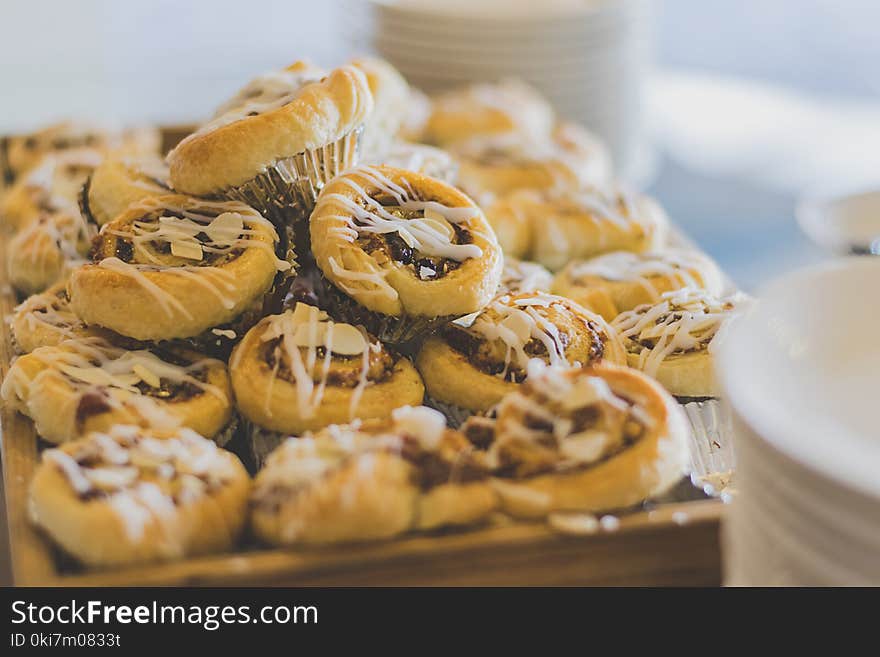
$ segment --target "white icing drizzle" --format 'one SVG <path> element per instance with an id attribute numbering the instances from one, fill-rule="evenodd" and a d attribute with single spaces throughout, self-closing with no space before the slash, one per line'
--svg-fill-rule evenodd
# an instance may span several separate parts
<path id="1" fill-rule="evenodd" d="M 670 356 L 692 351 L 711 350 L 722 327 L 742 301 L 743 297 L 731 297 L 723 300 L 696 288 L 685 288 L 676 291 L 664 293 L 659 303 L 654 305 L 646 304 L 621 314 L 613 321 L 613 325 L 627 341 L 628 350 L 639 355 L 638 367 L 651 376 L 656 375 L 662 362 Z M 654 346 L 645 346 L 646 341 Z"/>
<path id="2" fill-rule="evenodd" d="M 302 65 L 298 68 L 290 68 L 261 74 L 249 82 L 232 97 L 218 108 L 214 115 L 214 120 L 237 115 L 245 116 L 252 111 L 261 112 L 276 103 L 295 94 L 305 84 L 319 80 L 326 73 L 322 70 L 309 65 Z"/>
<path id="3" fill-rule="evenodd" d="M 23 184 L 39 194 L 46 205 L 52 209 L 64 212 L 79 217 L 79 211 L 76 198 L 88 175 L 103 161 L 103 154 L 98 150 L 87 148 L 77 148 L 48 154 L 36 168 L 27 174 Z"/>
<path id="4" fill-rule="evenodd" d="M 548 291 L 552 283 L 553 276 L 546 268 L 537 263 L 519 260 L 509 257 L 505 257 L 500 289 L 504 293 L 522 293 L 542 291 Z"/>

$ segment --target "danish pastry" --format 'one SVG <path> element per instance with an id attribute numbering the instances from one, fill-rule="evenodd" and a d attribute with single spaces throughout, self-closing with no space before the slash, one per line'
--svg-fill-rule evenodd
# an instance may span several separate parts
<path id="1" fill-rule="evenodd" d="M 44 292 L 30 296 L 23 303 L 16 307 L 12 320 L 12 329 L 16 347 L 20 352 L 28 353 L 42 346 L 54 346 L 69 339 L 99 335 L 100 329 L 89 328 L 74 314 L 70 307 L 66 280 L 62 280 Z"/>
<path id="2" fill-rule="evenodd" d="M 96 167 L 83 186 L 78 199 L 81 212 L 84 218 L 98 226 L 102 226 L 118 216 L 133 203 L 147 197 L 165 195 L 171 193 L 167 167 L 162 159 L 154 155 L 137 157 L 109 157 Z"/>
<path id="3" fill-rule="evenodd" d="M 499 288 L 499 294 L 515 294 L 533 292 L 548 292 L 552 284 L 553 276 L 546 268 L 539 264 L 510 257 L 505 254 L 503 271 Z"/>
<path id="4" fill-rule="evenodd" d="M 233 546 L 244 527 L 251 481 L 237 457 L 188 429 L 162 431 L 116 424 L 105 432 L 95 432 L 81 439 L 44 452 L 30 485 L 30 511 L 33 522 L 66 552 L 87 566 L 106 567 L 173 559 L 223 551 Z"/>
<path id="5" fill-rule="evenodd" d="M 438 148 L 426 145 L 400 141 L 394 141 L 387 149 L 377 154 L 367 153 L 364 158 L 365 163 L 369 165 L 386 165 L 390 167 L 412 171 L 454 185 L 457 178 L 458 165 L 449 153 Z"/>
<path id="6" fill-rule="evenodd" d="M 266 465 L 257 476 L 252 499 L 252 524 L 255 534 L 265 542 L 282 545 L 301 544 L 318 544 L 385 539 L 413 530 L 429 530 L 445 526 L 473 524 L 486 519 L 497 503 L 488 479 L 489 473 L 482 456 L 457 432 L 447 429 L 442 415 L 424 407 L 401 407 L 389 419 L 342 426 L 333 425 L 318 433 L 289 439 L 270 455 Z"/>

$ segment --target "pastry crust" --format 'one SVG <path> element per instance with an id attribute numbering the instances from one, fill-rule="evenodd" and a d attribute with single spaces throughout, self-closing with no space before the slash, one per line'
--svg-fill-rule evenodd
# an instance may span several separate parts
<path id="1" fill-rule="evenodd" d="M 66 552 L 88 567 L 106 567 L 173 559 L 222 551 L 233 546 L 245 525 L 250 479 L 238 458 L 189 430 L 151 431 L 131 426 L 116 425 L 104 433 L 93 433 L 82 439 L 44 453 L 30 485 L 30 508 L 32 521 Z"/>
<path id="2" fill-rule="evenodd" d="M 97 225 L 102 226 L 119 216 L 130 205 L 147 197 L 171 194 L 168 179 L 168 169 L 163 160 L 156 155 L 138 157 L 119 156 L 106 158 L 93 172 L 83 187 L 80 197 L 80 207 L 83 215 Z"/>
<path id="3" fill-rule="evenodd" d="M 27 353 L 44 346 L 55 346 L 68 339 L 100 335 L 100 329 L 88 328 L 70 309 L 66 286 L 66 280 L 62 280 L 42 293 L 32 295 L 16 308 L 12 321 L 12 329 L 16 347 L 20 352 Z"/>
<path id="4" fill-rule="evenodd" d="M 210 122 L 182 141 L 168 156 L 172 186 L 179 191 L 196 195 L 216 194 L 227 188 L 237 186 L 255 177 L 279 160 L 333 143 L 360 126 L 371 111 L 373 103 L 366 78 L 360 70 L 350 65 L 333 71 L 321 81 L 306 84 L 289 96 L 284 97 L 256 115 L 251 116 L 237 108 Z"/>
<path id="5" fill-rule="evenodd" d="M 487 411 L 509 393 L 517 390 L 526 378 L 527 361 L 534 358 L 561 365 L 587 364 L 601 359 L 623 365 L 627 360 L 617 332 L 600 317 L 561 297 L 538 292 L 502 296 L 495 300 L 466 327 L 456 323 L 451 324 L 440 333 L 426 339 L 416 359 L 416 365 L 424 380 L 428 398 L 476 413 Z"/>
<path id="6" fill-rule="evenodd" d="M 454 185 L 457 179 L 458 165 L 449 153 L 438 148 L 422 144 L 412 143 L 398 140 L 390 144 L 387 149 L 374 153 L 366 153 L 362 161 L 369 165 L 386 165 L 391 167 L 415 172 Z"/>
<path id="7" fill-rule="evenodd" d="M 232 414 L 231 390 L 225 364 L 218 360 L 202 358 L 188 352 L 154 353 L 143 350 L 129 352 L 113 346 L 100 337 L 65 341 L 58 346 L 42 347 L 20 357 L 14 362 L 3 382 L 2 397 L 7 403 L 33 420 L 38 433 L 48 442 L 61 443 L 81 437 L 92 431 L 105 431 L 116 424 L 135 424 L 140 426 L 165 429 L 182 425 L 210 437 L 216 436 L 229 422 Z"/>
<path id="8" fill-rule="evenodd" d="M 264 106 L 280 100 L 296 92 L 307 84 L 319 81 L 327 75 L 327 71 L 322 68 L 316 66 L 310 61 L 300 60 L 278 71 L 273 71 L 259 75 L 251 80 L 234 95 L 219 106 L 212 117 L 216 119 L 234 111 L 250 105 Z"/>
<path id="9" fill-rule="evenodd" d="M 551 368 L 530 377 L 531 383 L 499 405 L 495 440 L 490 452 L 504 477 L 495 481 L 504 511 L 516 517 L 537 518 L 558 511 L 598 512 L 626 508 L 663 493 L 682 478 L 686 467 L 688 426 L 681 407 L 655 382 L 636 370 L 603 363 L 581 370 L 560 370 Z M 594 424 L 581 427 L 576 413 L 590 410 Z M 569 431 L 553 428 L 559 422 L 568 422 Z M 578 378 L 585 391 L 577 390 Z"/>
<path id="10" fill-rule="evenodd" d="M 623 251 L 642 252 L 659 248 L 665 242 L 668 230 L 668 219 L 665 213 L 653 199 L 620 191 L 610 194 L 597 190 L 553 189 L 542 191 L 521 189 L 496 200 L 487 210 L 487 217 L 492 225 L 506 254 L 535 261 L 554 271 L 563 268 L 570 260 L 587 258 L 611 251 Z"/>
<path id="11" fill-rule="evenodd" d="M 473 524 L 485 519 L 497 504 L 484 460 L 459 433 L 446 429 L 443 417 L 431 409 L 405 407 L 397 410 L 392 419 L 342 426 L 332 426 L 314 435 L 289 439 L 270 455 L 266 465 L 257 476 L 252 503 L 252 523 L 255 534 L 264 541 L 274 544 L 321 544 L 385 539 L 413 530 L 428 530 L 444 526 Z"/>
<path id="12" fill-rule="evenodd" d="M 391 317 L 412 316 L 431 318 L 464 315 L 480 309 L 492 298 L 500 281 L 502 256 L 493 231 L 475 202 L 450 185 L 414 172 L 383 166 L 379 167 L 360 167 L 338 177 L 323 190 L 310 221 L 311 245 L 317 264 L 328 281 L 361 306 L 372 312 Z M 384 235 L 414 240 L 406 262 L 378 238 Z M 423 279 L 420 253 L 449 266 L 445 273 L 434 271 Z M 410 219 L 391 213 L 386 206 L 417 215 Z M 416 223 L 422 232 L 418 234 L 408 224 Z M 376 236 L 376 250 L 372 250 L 371 237 Z M 384 198 L 394 207 L 380 204 Z"/>
<path id="13" fill-rule="evenodd" d="M 515 294 L 540 291 L 549 292 L 554 276 L 544 267 L 538 263 L 521 260 L 505 254 L 503 271 L 498 294 Z"/>
<path id="14" fill-rule="evenodd" d="M 88 324 L 95 324 L 139 340 L 157 340 L 194 337 L 212 328 L 233 321 L 269 290 L 278 270 L 288 266 L 275 257 L 278 235 L 270 223 L 252 208 L 237 202 L 206 201 L 181 195 L 167 195 L 142 199 L 102 229 L 92 251 L 92 262 L 72 271 L 69 283 L 71 306 L 76 314 Z M 190 251 L 176 251 L 181 244 L 196 249 L 192 258 Z"/>
<path id="15" fill-rule="evenodd" d="M 704 290 L 716 296 L 721 293 L 723 284 L 720 271 L 713 261 L 698 252 L 680 249 L 667 249 L 659 251 L 637 254 L 629 252 L 613 252 L 585 261 L 573 261 L 557 274 L 552 287 L 554 293 L 567 297 L 603 315 L 608 321 L 612 321 L 618 314 L 646 303 L 656 303 L 663 293 L 691 287 Z"/>
<path id="16" fill-rule="evenodd" d="M 292 310 L 265 318 L 247 333 L 234 351 L 230 363 L 232 382 L 239 410 L 247 419 L 263 428 L 295 435 L 317 430 L 329 425 L 349 422 L 356 419 L 388 418 L 395 407 L 421 404 L 425 389 L 419 375 L 409 360 L 390 351 L 366 332 L 349 325 L 334 322 L 315 307 L 300 303 Z"/>
<path id="17" fill-rule="evenodd" d="M 352 59 L 351 65 L 361 70 L 365 76 L 374 102 L 372 110 L 366 120 L 364 127 L 362 150 L 365 156 L 385 152 L 393 139 L 395 139 L 405 119 L 410 96 L 409 86 L 401 74 L 387 61 L 377 58 L 367 58 Z"/>

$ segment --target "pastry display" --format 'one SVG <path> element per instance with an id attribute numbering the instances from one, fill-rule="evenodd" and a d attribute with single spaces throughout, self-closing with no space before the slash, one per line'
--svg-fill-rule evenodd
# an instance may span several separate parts
<path id="1" fill-rule="evenodd" d="M 407 341 L 442 323 L 479 310 L 487 304 L 498 288 L 502 266 L 502 255 L 493 232 L 478 206 L 459 190 L 443 182 L 409 171 L 387 167 L 358 167 L 336 178 L 324 189 L 310 218 L 311 248 L 317 264 L 326 280 L 331 311 L 347 322 L 364 325 L 382 340 L 397 342 Z"/>
<path id="2" fill-rule="evenodd" d="M 717 396 L 712 354 L 714 345 L 724 325 L 744 302 L 744 296 L 720 298 L 701 290 L 690 288 L 663 293 L 658 303 L 641 305 L 616 317 L 612 324 L 623 338 L 629 364 L 655 378 L 671 393 L 680 397 L 704 397 Z"/>
<path id="3" fill-rule="evenodd" d="M 626 508 L 662 493 L 680 480 L 688 460 L 687 438 L 689 429 L 681 407 L 655 381 L 634 369 L 602 363 L 579 369 L 565 369 L 532 361 L 526 384 L 504 398 L 498 406 L 493 438 L 488 453 L 495 477 L 495 486 L 505 511 L 517 517 L 542 517 L 554 511 L 598 512 Z"/>
<path id="4" fill-rule="evenodd" d="M 30 508 L 32 520 L 64 551 L 87 566 L 104 567 L 174 559 L 223 551 L 233 547 L 245 524 L 251 479 L 236 456 L 188 429 L 158 430 L 118 424 L 103 432 L 94 432 L 76 441 L 44 451 L 30 486 Z"/>
<path id="5" fill-rule="evenodd" d="M 668 249 L 638 254 L 622 251 L 609 253 L 586 261 L 576 260 L 571 262 L 555 277 L 552 287 L 553 292 L 570 298 L 597 312 L 610 321 L 620 313 L 634 308 L 642 304 L 658 302 L 662 293 L 688 287 L 700 289 L 716 295 L 722 292 L 722 282 L 721 275 L 716 265 L 706 257 L 694 251 L 679 249 Z"/>
<path id="6" fill-rule="evenodd" d="M 416 358 L 416 364 L 425 382 L 428 404 L 444 411 L 453 423 L 458 424 L 469 415 L 487 411 L 526 380 L 529 362 L 536 358 L 552 365 L 582 367 L 598 361 L 626 364 L 626 356 L 617 332 L 599 316 L 584 309 L 568 299 L 540 292 L 499 296 L 479 313 L 448 324 L 435 335 L 426 339 Z"/>
<path id="7" fill-rule="evenodd" d="M 467 525 L 484 521 L 497 505 L 484 455 L 477 452 L 460 433 L 446 428 L 443 416 L 425 407 L 399 407 L 390 419 L 329 427 L 317 433 L 289 439 L 276 450 L 256 478 L 252 497 L 254 533 L 262 540 L 276 545 L 319 544 L 387 539 L 411 530 L 428 530 L 451 525 Z"/>
<path id="8" fill-rule="evenodd" d="M 81 188 L 79 199 L 80 209 L 84 218 L 98 227 L 108 223 L 122 213 L 131 204 L 147 197 L 165 195 L 171 192 L 168 179 L 168 169 L 163 160 L 156 155 L 145 155 L 140 157 L 128 156 L 108 157 L 98 165 Z"/>

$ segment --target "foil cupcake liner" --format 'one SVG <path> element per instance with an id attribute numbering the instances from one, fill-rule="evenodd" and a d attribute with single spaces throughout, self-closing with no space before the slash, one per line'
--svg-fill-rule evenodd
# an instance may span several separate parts
<path id="1" fill-rule="evenodd" d="M 732 421 L 728 408 L 715 397 L 696 401 L 683 402 L 682 406 L 688 419 L 691 428 L 689 469 L 691 482 L 708 495 L 723 498 L 732 495 L 731 482 L 736 463 L 734 450 Z"/>
<path id="2" fill-rule="evenodd" d="M 240 185 L 227 188 L 221 192 L 221 196 L 246 203 L 262 213 L 280 228 L 287 226 L 293 227 L 296 236 L 295 245 L 302 246 L 307 243 L 307 220 L 320 192 L 329 181 L 343 171 L 355 165 L 358 159 L 359 145 L 363 130 L 360 126 L 336 141 L 315 149 L 309 149 L 289 157 L 280 159 L 252 179 Z"/>

